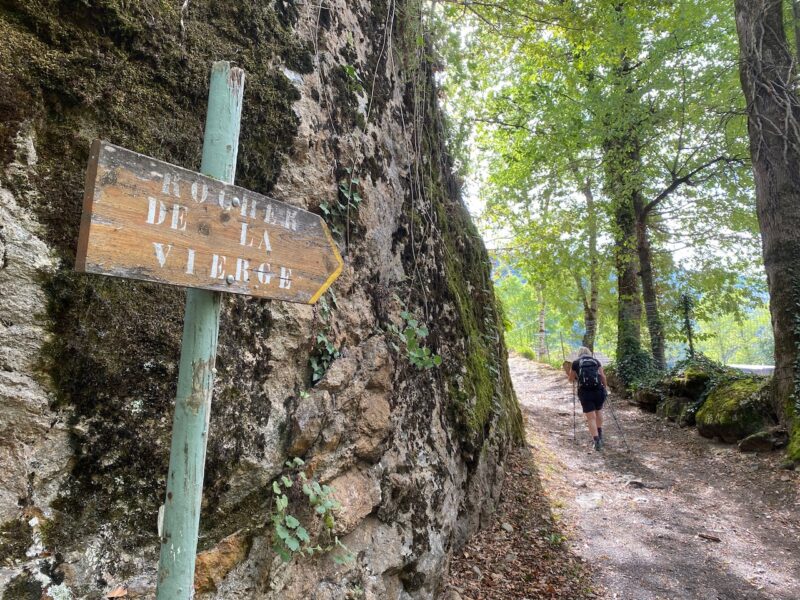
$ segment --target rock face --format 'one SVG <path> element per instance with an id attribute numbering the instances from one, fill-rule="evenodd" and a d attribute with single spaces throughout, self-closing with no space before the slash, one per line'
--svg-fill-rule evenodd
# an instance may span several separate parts
<path id="1" fill-rule="evenodd" d="M 248 73 L 236 184 L 325 215 L 346 261 L 343 275 L 315 307 L 224 297 L 205 479 L 198 592 L 209 598 L 434 598 L 454 549 L 487 518 L 499 496 L 506 450 L 521 436 L 521 419 L 509 380 L 487 255 L 464 207 L 448 153 L 417 4 L 404 2 L 334 0 L 324 5 L 300 3 L 117 1 L 62 2 L 15 0 L 0 15 L 0 511 L 0 592 L 3 598 L 102 598 L 122 588 L 130 597 L 153 598 L 158 547 L 156 516 L 164 492 L 184 295 L 174 288 L 72 273 L 88 148 L 95 137 L 192 169 L 198 169 L 210 62 L 230 59 Z M 353 559 L 338 565 L 326 552 L 282 562 L 273 549 L 274 484 L 282 475 L 299 476 L 284 463 L 297 455 L 307 478 L 332 487 L 341 504 L 331 535 L 340 535 Z M 418 340 L 443 358 L 441 366 L 427 369 L 414 366 L 401 333 L 411 318 L 430 332 Z M 326 529 L 295 485 L 288 508 L 318 541 Z"/>

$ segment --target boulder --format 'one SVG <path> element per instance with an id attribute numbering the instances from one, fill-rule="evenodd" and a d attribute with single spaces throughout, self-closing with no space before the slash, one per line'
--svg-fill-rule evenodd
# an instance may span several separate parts
<path id="1" fill-rule="evenodd" d="M 658 404 L 662 401 L 662 395 L 658 390 L 647 387 L 641 387 L 634 392 L 633 397 L 634 402 L 641 408 L 649 412 L 656 412 Z"/>
<path id="2" fill-rule="evenodd" d="M 696 363 L 689 363 L 686 367 L 671 374 L 663 382 L 670 396 L 680 397 L 688 398 L 693 401 L 699 400 L 711 379 L 711 374 L 700 365 Z"/>
<path id="3" fill-rule="evenodd" d="M 666 396 L 656 407 L 656 414 L 671 421 L 678 421 L 685 413 L 686 408 L 692 403 L 691 399 L 687 397 Z"/>
<path id="4" fill-rule="evenodd" d="M 777 429 L 772 429 L 758 432 L 748 436 L 740 441 L 737 448 L 742 452 L 767 452 L 784 447 L 788 442 L 788 434 L 785 430 Z"/>
<path id="5" fill-rule="evenodd" d="M 703 405 L 696 414 L 696 424 L 700 435 L 710 438 L 718 438 L 727 443 L 734 443 L 760 430 L 771 421 L 769 406 L 766 394 L 767 381 L 762 378 L 746 378 L 721 383 L 712 389 Z"/>
<path id="6" fill-rule="evenodd" d="M 627 391 L 625 388 L 624 384 L 619 377 L 616 369 L 614 365 L 609 365 L 603 368 L 607 380 L 608 386 L 612 392 L 616 393 L 623 396 L 627 395 Z"/>

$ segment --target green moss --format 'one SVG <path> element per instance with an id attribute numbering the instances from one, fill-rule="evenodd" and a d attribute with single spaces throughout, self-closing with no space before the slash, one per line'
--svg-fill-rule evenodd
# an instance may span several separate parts
<path id="1" fill-rule="evenodd" d="M 446 136 L 441 119 L 431 117 L 420 133 L 423 156 L 430 157 L 430 167 L 419 169 L 424 197 L 419 199 L 420 206 L 411 205 L 407 212 L 409 227 L 419 232 L 412 237 L 418 240 L 429 240 L 434 230 L 435 242 L 433 250 L 438 268 L 430 273 L 431 286 L 440 297 L 433 319 L 438 327 L 448 331 L 448 342 L 458 341 L 463 347 L 463 370 L 445 371 L 444 375 L 451 400 L 451 416 L 459 431 L 465 455 L 477 459 L 486 439 L 496 430 L 506 439 L 520 442 L 523 438 L 522 417 L 508 372 L 506 347 L 502 336 L 503 324 L 492 282 L 490 261 L 480 236 L 461 198 L 460 184 L 456 179 L 451 157 L 442 145 Z M 409 113 L 417 112 L 419 102 L 428 107 L 431 115 L 437 115 L 435 86 L 425 86 L 427 97 L 419 98 L 410 93 L 406 97 Z M 423 71 L 419 77 L 432 81 L 431 65 L 421 64 L 409 65 L 410 72 Z M 407 244 L 404 260 L 409 263 L 409 273 L 417 270 L 417 254 L 409 250 L 411 244 Z M 404 56 L 415 57 L 418 49 L 415 38 L 409 42 L 415 45 Z M 425 252 L 427 241 L 419 249 L 419 253 Z M 449 309 L 455 307 L 455 316 Z"/>
<path id="2" fill-rule="evenodd" d="M 30 526 L 21 519 L 12 519 L 0 525 L 0 564 L 4 564 L 10 561 L 23 560 L 26 558 L 25 553 L 33 542 L 31 530 Z"/>
<path id="3" fill-rule="evenodd" d="M 800 462 L 800 418 L 795 414 L 790 430 L 790 435 L 789 444 L 786 452 L 789 459 L 796 462 Z"/>
<path id="4" fill-rule="evenodd" d="M 16 577 L 7 584 L 2 596 L 2 600 L 41 600 L 44 592 L 42 585 L 30 575 L 26 573 Z"/>
<path id="5" fill-rule="evenodd" d="M 467 353 L 465 362 L 466 372 L 452 379 L 450 385 L 456 405 L 456 418 L 464 428 L 465 438 L 469 445 L 479 448 L 488 432 L 493 418 L 499 418 L 501 425 L 513 439 L 522 440 L 522 419 L 506 365 L 507 353 L 502 337 L 502 320 L 496 309 L 497 301 L 493 292 L 488 258 L 479 235 L 462 203 L 446 202 L 437 194 L 434 205 L 444 244 L 444 271 L 447 294 L 455 305 Z M 429 183 L 429 189 L 443 190 L 441 183 L 437 181 Z"/>
<path id="6" fill-rule="evenodd" d="M 701 434 L 707 437 L 719 437 L 724 441 L 731 443 L 743 438 L 763 428 L 771 419 L 768 396 L 768 381 L 762 378 L 744 378 L 722 383 L 712 389 L 703 405 L 696 414 L 696 423 Z"/>

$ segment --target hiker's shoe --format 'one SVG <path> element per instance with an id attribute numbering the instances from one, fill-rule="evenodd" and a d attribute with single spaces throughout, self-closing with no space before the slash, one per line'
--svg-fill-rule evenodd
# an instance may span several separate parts
<path id="1" fill-rule="evenodd" d="M 596 451 L 600 451 L 602 448 L 602 440 L 598 438 L 598 439 L 594 441 L 594 450 Z"/>
<path id="2" fill-rule="evenodd" d="M 602 437 L 599 437 L 598 442 L 597 442 L 599 447 L 596 449 L 601 450 L 603 449 L 605 445 L 604 440 Z"/>

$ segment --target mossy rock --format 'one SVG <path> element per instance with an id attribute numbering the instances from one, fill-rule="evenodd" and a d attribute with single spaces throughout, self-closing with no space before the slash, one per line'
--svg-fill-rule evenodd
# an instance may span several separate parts
<path id="1" fill-rule="evenodd" d="M 627 395 L 627 391 L 621 379 L 619 378 L 616 367 L 612 364 L 604 367 L 604 370 L 609 388 L 614 392 L 623 396 Z"/>
<path id="2" fill-rule="evenodd" d="M 641 387 L 634 392 L 633 397 L 634 402 L 642 409 L 649 412 L 656 412 L 659 404 L 662 400 L 662 393 L 657 389 L 649 387 Z"/>
<path id="3" fill-rule="evenodd" d="M 695 401 L 700 399 L 713 375 L 701 365 L 694 363 L 687 366 L 685 369 L 674 372 L 664 379 L 663 383 L 670 395 L 677 397 L 682 397 Z"/>
<path id="4" fill-rule="evenodd" d="M 681 408 L 680 414 L 677 420 L 678 424 L 682 427 L 691 427 L 696 425 L 696 414 L 701 404 L 698 402 L 691 402 L 693 403 L 684 404 Z"/>
<path id="5" fill-rule="evenodd" d="M 705 437 L 712 438 L 716 437 L 727 443 L 734 443 L 762 429 L 773 421 L 768 401 L 768 380 L 761 378 L 745 378 L 722 383 L 712 389 L 703 405 L 697 413 L 696 422 L 699 433 Z"/>
<path id="6" fill-rule="evenodd" d="M 792 461 L 796 462 L 800 462 L 800 419 L 796 415 L 795 421 L 790 431 L 789 442 L 787 449 L 787 458 Z"/>
<path id="7" fill-rule="evenodd" d="M 785 446 L 787 439 L 787 432 L 784 430 L 763 430 L 748 436 L 740 441 L 737 448 L 742 452 L 768 452 Z"/>
<path id="8" fill-rule="evenodd" d="M 660 417 L 665 418 L 671 421 L 678 421 L 685 413 L 688 406 L 692 404 L 692 399 L 687 397 L 667 396 L 658 405 L 656 409 L 656 414 Z"/>

